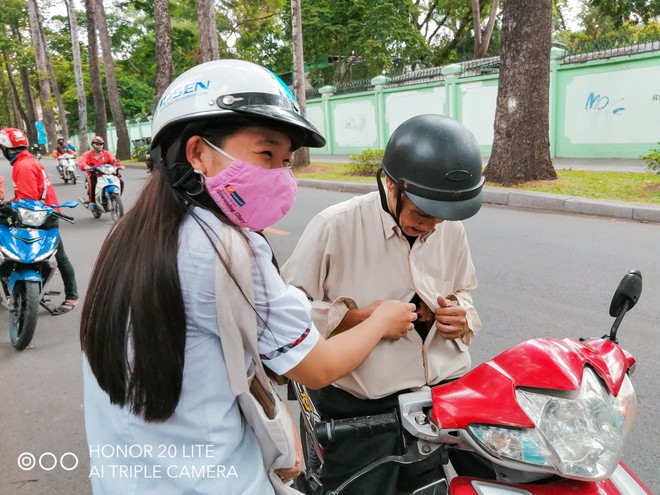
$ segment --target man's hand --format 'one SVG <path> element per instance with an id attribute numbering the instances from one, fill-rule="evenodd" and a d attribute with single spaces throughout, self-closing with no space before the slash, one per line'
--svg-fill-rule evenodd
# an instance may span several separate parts
<path id="1" fill-rule="evenodd" d="M 454 339 L 463 337 L 469 331 L 469 327 L 467 321 L 467 313 L 466 309 L 459 306 L 457 302 L 443 298 L 442 296 L 438 296 L 437 301 L 440 307 L 435 312 L 435 316 L 437 333 L 446 339 Z"/>

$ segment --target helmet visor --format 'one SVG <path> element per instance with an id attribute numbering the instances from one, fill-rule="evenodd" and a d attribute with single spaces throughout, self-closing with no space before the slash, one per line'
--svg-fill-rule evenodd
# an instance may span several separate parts
<path id="1" fill-rule="evenodd" d="M 273 120 L 292 125 L 305 132 L 305 138 L 302 144 L 307 147 L 321 147 L 325 146 L 325 140 L 316 128 L 299 114 L 295 105 L 290 99 L 267 93 L 245 93 L 220 96 L 216 101 L 218 107 L 234 112 Z"/>
<path id="2" fill-rule="evenodd" d="M 452 221 L 460 220 L 464 220 L 476 214 L 482 206 L 482 197 L 481 193 L 485 180 L 482 176 L 478 183 L 473 187 L 460 190 L 440 190 L 427 188 L 404 179 L 400 180 L 397 185 L 418 208 L 435 218 Z"/>
<path id="3" fill-rule="evenodd" d="M 437 201 L 424 198 L 407 193 L 408 198 L 421 210 L 435 218 L 451 221 L 465 220 L 475 215 L 481 207 L 482 203 L 482 196 L 480 194 L 472 198 L 461 201 Z"/>

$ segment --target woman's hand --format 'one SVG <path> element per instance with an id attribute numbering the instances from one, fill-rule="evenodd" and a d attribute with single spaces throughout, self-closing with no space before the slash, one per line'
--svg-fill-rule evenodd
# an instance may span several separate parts
<path id="1" fill-rule="evenodd" d="M 375 308 L 369 319 L 376 319 L 383 328 L 383 333 L 382 338 L 390 340 L 397 340 L 404 336 L 410 331 L 414 329 L 413 322 L 417 319 L 417 315 L 415 305 L 411 303 L 404 303 L 399 301 L 389 300 L 384 301 Z"/>
<path id="2" fill-rule="evenodd" d="M 303 456 L 301 439 L 291 412 L 287 406 L 287 411 L 292 422 L 295 442 L 295 461 L 294 466 L 287 468 L 281 468 L 274 471 L 276 475 L 280 477 L 284 483 L 289 483 L 301 473 L 302 469 L 302 458 Z"/>
<path id="3" fill-rule="evenodd" d="M 275 470 L 275 474 L 276 474 L 281 478 L 284 483 L 288 483 L 292 481 L 301 473 L 302 469 L 302 463 L 301 461 L 302 457 L 301 453 L 296 452 L 296 457 L 295 466 L 288 468 L 282 468 Z"/>

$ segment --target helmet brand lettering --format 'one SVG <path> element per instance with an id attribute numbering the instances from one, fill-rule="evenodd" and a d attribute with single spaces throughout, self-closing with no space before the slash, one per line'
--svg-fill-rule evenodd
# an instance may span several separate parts
<path id="1" fill-rule="evenodd" d="M 210 87 L 210 80 L 206 81 L 206 83 L 200 81 L 183 85 L 172 89 L 172 91 L 163 96 L 160 101 L 159 107 L 161 107 L 187 95 L 195 94 L 201 91 L 208 91 Z"/>

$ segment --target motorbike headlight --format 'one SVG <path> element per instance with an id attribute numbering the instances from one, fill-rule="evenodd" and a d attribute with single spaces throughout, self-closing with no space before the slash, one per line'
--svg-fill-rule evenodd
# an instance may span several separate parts
<path id="1" fill-rule="evenodd" d="M 48 215 L 48 210 L 32 210 L 20 207 L 17 210 L 19 219 L 21 223 L 27 226 L 32 227 L 38 227 L 42 225 L 45 221 Z"/>
<path id="2" fill-rule="evenodd" d="M 623 440 L 630 428 L 636 409 L 636 395 L 627 375 L 617 397 L 613 397 L 591 368 L 585 368 L 582 383 L 578 390 L 570 393 L 553 395 L 523 390 L 516 390 L 517 402 L 537 427 L 530 429 L 516 429 L 483 425 L 471 425 L 469 429 L 473 436 L 484 449 L 495 457 L 506 461 L 536 465 L 539 470 L 570 478 L 593 481 L 607 478 L 615 469 L 622 455 Z"/>

